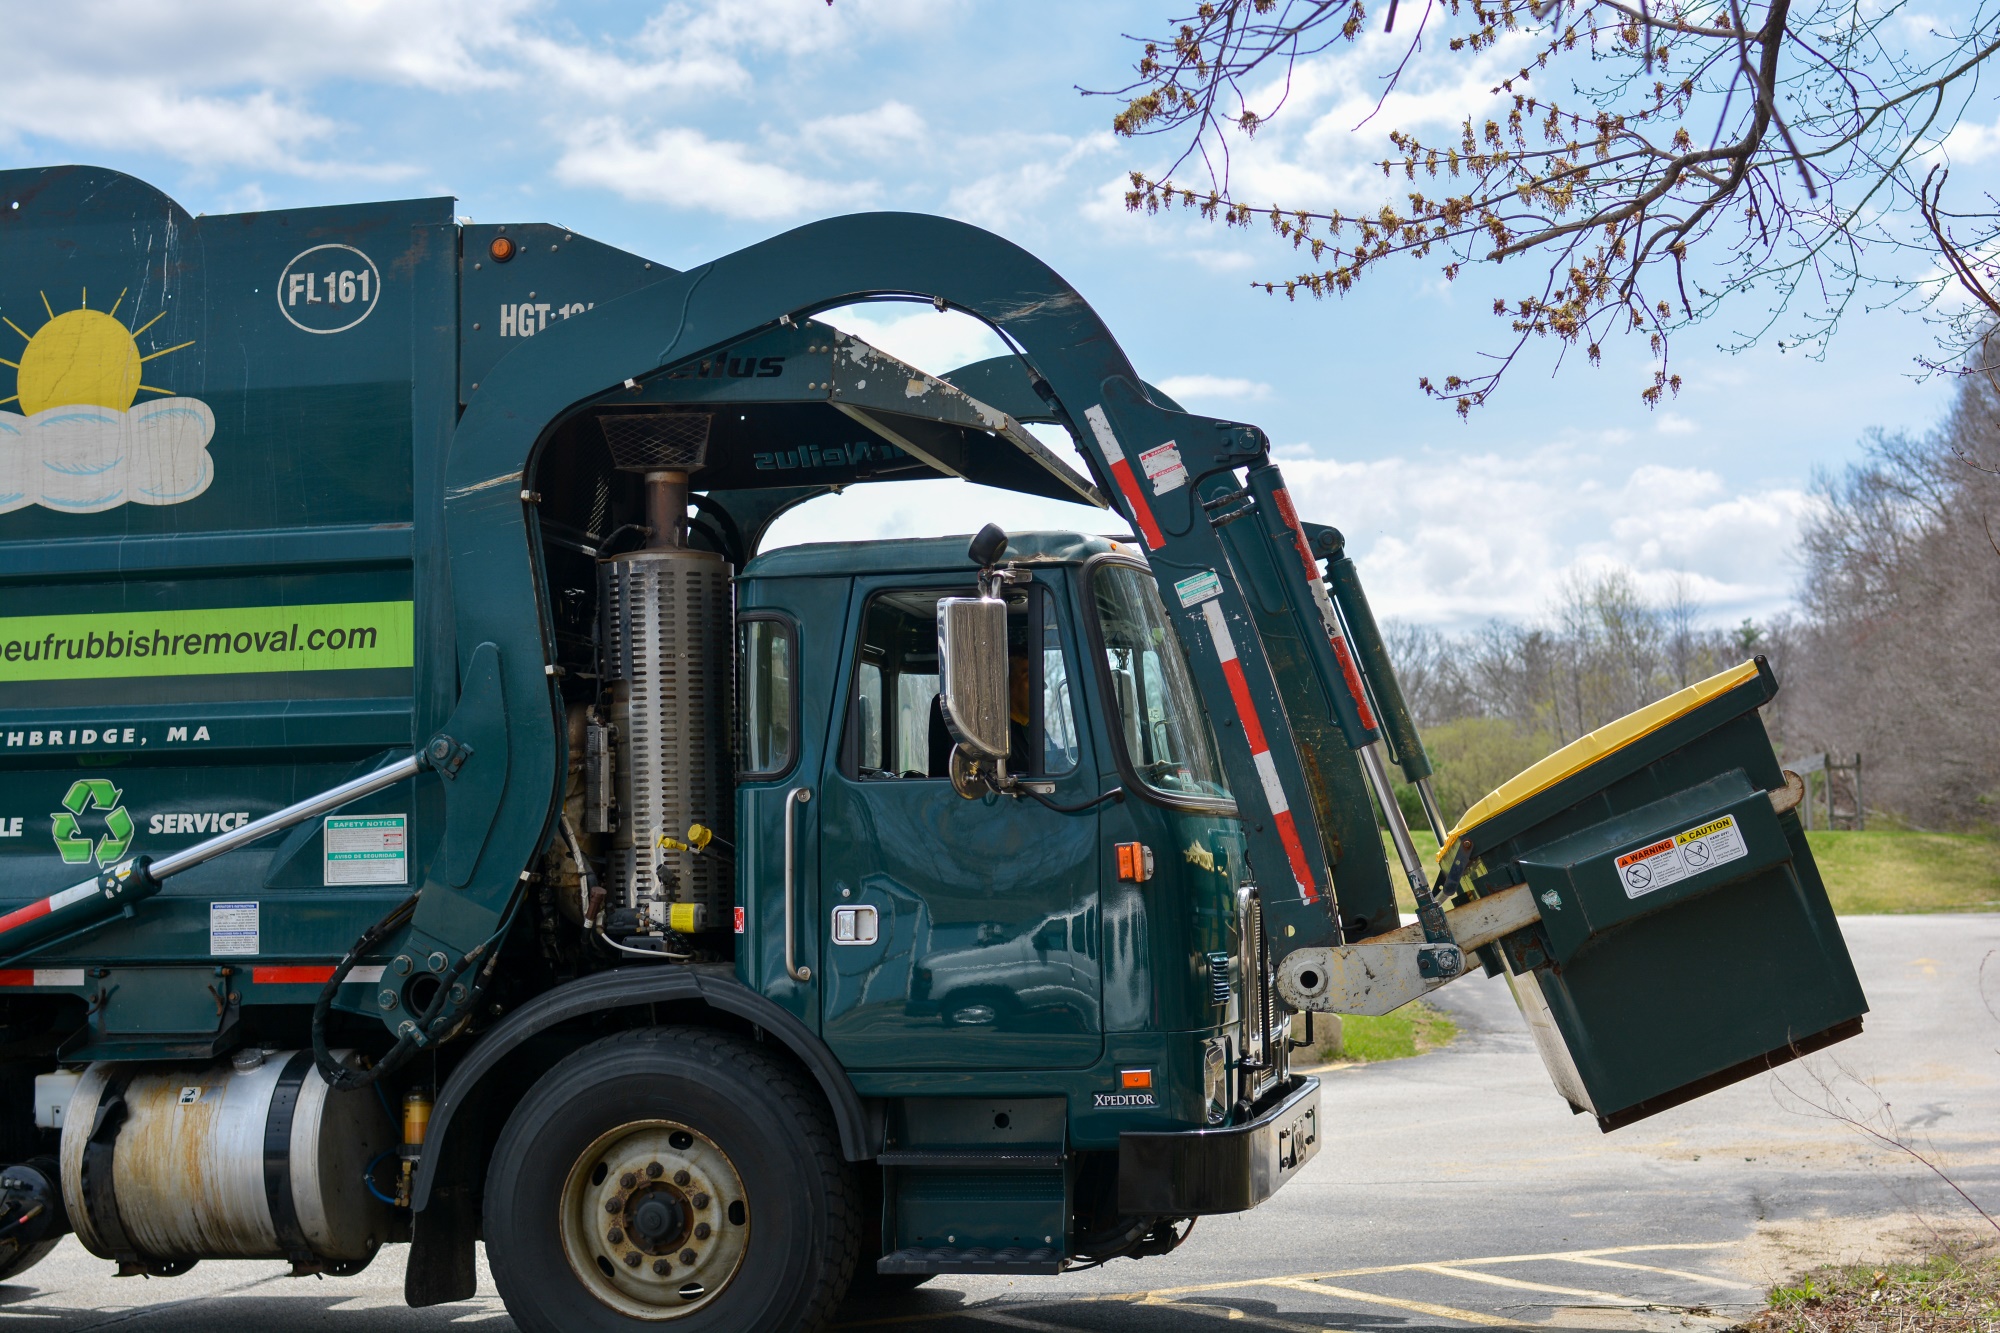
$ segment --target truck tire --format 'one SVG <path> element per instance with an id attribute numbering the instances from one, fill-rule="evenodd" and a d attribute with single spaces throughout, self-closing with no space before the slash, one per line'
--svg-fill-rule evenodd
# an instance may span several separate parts
<path id="1" fill-rule="evenodd" d="M 51 1252 L 59 1242 L 58 1238 L 38 1242 L 0 1257 L 0 1283 L 5 1283 L 37 1264 Z"/>
<path id="2" fill-rule="evenodd" d="M 863 1231 L 853 1170 L 842 1157 L 822 1094 L 791 1066 L 745 1040 L 702 1027 L 673 1027 L 628 1032 L 593 1043 L 563 1059 L 533 1086 L 507 1121 L 488 1169 L 482 1215 L 489 1262 L 508 1312 L 526 1333 L 604 1333 L 669 1325 L 689 1333 L 805 1333 L 822 1328 L 845 1293 Z"/>

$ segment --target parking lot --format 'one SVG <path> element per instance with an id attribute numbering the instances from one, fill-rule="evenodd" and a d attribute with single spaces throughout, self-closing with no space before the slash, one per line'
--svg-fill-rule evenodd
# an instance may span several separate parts
<path id="1" fill-rule="evenodd" d="M 1891 1142 L 1899 1136 L 1990 1208 L 2000 1196 L 2000 916 L 1859 917 L 1842 921 L 1872 1007 L 1864 1035 L 1827 1052 L 1607 1136 L 1553 1094 L 1502 982 L 1473 978 L 1439 993 L 1462 1027 L 1451 1047 L 1414 1060 L 1331 1071 L 1325 1077 L 1321 1155 L 1272 1202 L 1252 1214 L 1204 1219 L 1174 1255 L 1047 1278 L 942 1278 L 891 1304 L 848 1303 L 841 1328 L 1180 1333 L 1226 1322 L 1247 1330 L 1457 1330 L 1529 1326 L 1632 1330 L 1722 1327 L 1758 1307 L 1767 1284 L 1814 1262 L 1871 1259 L 1978 1221 L 1927 1165 Z M 0 1293 L 0 1308 L 21 1327 L 57 1330 L 374 1330 L 512 1326 L 484 1274 L 476 1300 L 418 1312 L 402 1307 L 400 1251 L 390 1251 L 355 1279 L 291 1280 L 276 1263 L 205 1263 L 178 1280 L 119 1279 L 73 1242 Z"/>

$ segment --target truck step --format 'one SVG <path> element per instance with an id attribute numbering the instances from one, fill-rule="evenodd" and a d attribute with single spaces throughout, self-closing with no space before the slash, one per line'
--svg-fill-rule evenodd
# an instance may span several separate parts
<path id="1" fill-rule="evenodd" d="M 980 1247 L 906 1247 L 880 1258 L 877 1263 L 877 1273 L 888 1275 L 986 1274 L 1054 1275 L 1063 1272 L 1065 1258 L 1055 1247 L 1024 1248 L 1014 1247 L 995 1249 Z"/>

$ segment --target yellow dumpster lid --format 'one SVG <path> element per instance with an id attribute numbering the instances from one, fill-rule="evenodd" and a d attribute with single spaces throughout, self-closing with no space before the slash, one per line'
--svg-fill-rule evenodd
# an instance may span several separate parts
<path id="1" fill-rule="evenodd" d="M 1753 659 L 1698 682 L 1588 733 L 1530 766 L 1472 805 L 1447 835 L 1436 857 L 1441 865 L 1448 851 L 1463 834 L 1682 716 L 1710 700 L 1757 676 L 1758 666 Z"/>

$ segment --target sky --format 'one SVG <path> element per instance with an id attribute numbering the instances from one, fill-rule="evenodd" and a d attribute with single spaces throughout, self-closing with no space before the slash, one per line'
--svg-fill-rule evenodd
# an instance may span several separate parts
<path id="1" fill-rule="evenodd" d="M 879 208 L 940 213 L 992 229 L 1050 261 L 1104 316 L 1143 375 L 1195 411 L 1254 422 L 1267 430 L 1305 517 L 1343 529 L 1381 616 L 1457 630 L 1542 615 L 1566 579 L 1622 567 L 1656 595 L 1680 581 L 1713 625 L 1781 614 L 1800 578 L 1791 552 L 1817 474 L 1850 464 L 1869 430 L 1922 432 L 1942 415 L 1951 390 L 1918 370 L 1936 330 L 1904 311 L 1855 309 L 1823 358 L 1733 338 L 1762 314 L 1749 305 L 1674 343 L 1682 392 L 1650 411 L 1638 397 L 1651 372 L 1642 348 L 1614 344 L 1599 368 L 1533 348 L 1492 402 L 1463 421 L 1416 386 L 1502 345 L 1483 279 L 1444 284 L 1432 266 L 1385 267 L 1344 299 L 1289 302 L 1250 285 L 1294 272 L 1289 250 L 1262 229 L 1232 231 L 1187 215 L 1138 216 L 1122 205 L 1127 170 L 1159 167 L 1165 145 L 1113 137 L 1114 100 L 1078 93 L 1124 83 L 1135 52 L 1123 34 L 1158 28 L 1172 4 L 1043 0 L 679 0 L 664 5 L 545 0 L 145 0 L 0 1 L 10 51 L 8 95 L 0 99 L 0 166 L 94 163 L 139 175 L 201 214 L 449 194 L 478 222 L 552 222 L 677 267 L 688 267 L 820 217 Z M 1308 69 L 1283 119 L 1240 164 L 1245 190 L 1336 201 L 1356 186 L 1383 128 L 1353 129 L 1375 97 L 1351 60 Z M 971 532 L 983 523 L 1116 530 L 1111 515 L 949 481 L 855 488 L 783 519 L 772 542 Z M 837 314 L 833 321 L 934 373 L 1002 350 L 990 331 L 964 316 L 878 305 Z M 2000 157 L 2000 123 L 1970 123 L 1947 146 L 1970 171 Z M 1420 85 L 1396 111 L 1407 125 L 1449 110 L 1448 88 Z"/>

